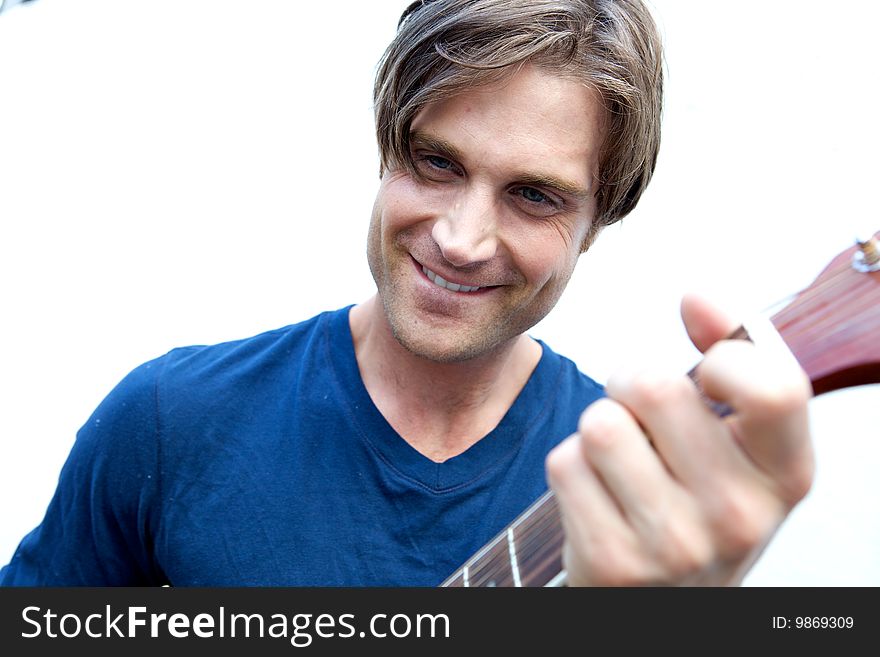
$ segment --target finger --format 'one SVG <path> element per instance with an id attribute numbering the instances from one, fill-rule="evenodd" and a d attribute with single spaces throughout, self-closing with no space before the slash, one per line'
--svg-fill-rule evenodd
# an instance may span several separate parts
<path id="1" fill-rule="evenodd" d="M 807 403 L 811 395 L 810 381 L 790 354 L 763 348 L 744 341 L 720 341 L 709 350 L 698 368 L 703 388 L 709 396 L 731 406 L 735 414 L 730 425 L 742 450 L 758 468 L 779 485 L 790 503 L 801 499 L 809 489 L 814 467 L 812 447 L 810 442 Z"/>
<path id="2" fill-rule="evenodd" d="M 611 495 L 621 508 L 632 532 L 632 553 L 639 556 L 630 561 L 638 566 L 628 574 L 621 574 L 624 581 L 634 576 L 648 577 L 650 582 L 669 582 L 687 579 L 711 561 L 715 553 L 713 535 L 709 532 L 702 497 L 687 490 L 672 475 L 633 416 L 621 405 L 610 399 L 592 404 L 582 416 L 579 428 L 582 451 Z"/>
<path id="3" fill-rule="evenodd" d="M 579 434 L 573 434 L 548 454 L 546 464 L 549 483 L 555 493 L 565 534 L 564 564 L 570 586 L 609 586 L 628 585 L 658 579 L 652 569 L 647 571 L 639 549 L 639 543 L 617 504 L 584 457 Z"/>
<path id="4" fill-rule="evenodd" d="M 618 572 L 630 572 L 634 567 L 630 561 L 631 533 L 618 507 L 583 456 L 578 434 L 573 434 L 552 450 L 545 461 L 549 485 L 556 495 L 565 536 L 564 561 L 570 585 L 595 585 L 610 584 Z"/>
<path id="5" fill-rule="evenodd" d="M 731 479 L 748 475 L 752 466 L 731 437 L 727 426 L 708 409 L 692 381 L 683 376 L 671 378 L 645 371 L 635 374 L 620 373 L 610 378 L 606 387 L 607 394 L 625 406 L 633 415 L 650 438 L 658 454 L 674 477 L 687 489 L 707 495 Z"/>
<path id="6" fill-rule="evenodd" d="M 588 520 L 584 525 L 599 532 L 601 527 L 619 529 L 625 524 L 619 508 L 584 457 L 580 442 L 580 437 L 577 433 L 570 436 L 551 451 L 546 460 L 546 467 L 549 485 L 554 490 L 561 505 L 575 515 Z M 584 535 L 584 541 L 589 539 Z"/>
<path id="7" fill-rule="evenodd" d="M 657 517 L 659 509 L 668 509 L 669 490 L 679 488 L 635 418 L 620 404 L 610 399 L 594 402 L 582 415 L 579 424 L 580 447 L 585 460 L 590 463 L 626 518 L 638 533 L 652 535 L 661 520 Z"/>
<path id="8" fill-rule="evenodd" d="M 737 328 L 737 323 L 713 304 L 696 294 L 687 294 L 682 298 L 681 307 L 681 316 L 690 339 L 700 352 L 704 353 L 713 344 L 719 340 L 728 336 Z"/>

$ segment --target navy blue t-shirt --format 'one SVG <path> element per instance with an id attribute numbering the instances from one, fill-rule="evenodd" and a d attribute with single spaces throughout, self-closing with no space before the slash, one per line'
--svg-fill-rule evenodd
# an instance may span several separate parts
<path id="1" fill-rule="evenodd" d="M 371 400 L 359 374 L 348 319 L 348 307 L 290 326 L 236 342 L 176 349 L 135 369 L 110 393 L 79 432 L 43 522 L 23 539 L 10 563 L 0 573 L 3 585 L 347 586 L 437 586 L 547 489 L 543 460 L 552 447 L 575 430 L 581 410 L 603 394 L 600 386 L 546 346 L 533 374 L 498 427 L 463 453 L 439 464 L 418 453 L 393 430 Z"/>

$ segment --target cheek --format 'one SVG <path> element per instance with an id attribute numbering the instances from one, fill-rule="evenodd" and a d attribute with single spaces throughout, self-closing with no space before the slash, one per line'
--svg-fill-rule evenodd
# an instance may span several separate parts
<path id="1" fill-rule="evenodd" d="M 436 216 L 437 209 L 443 206 L 444 201 L 440 192 L 419 184 L 407 173 L 394 173 L 383 179 L 374 209 L 374 222 L 377 216 L 383 227 L 384 232 L 390 230 L 395 231 L 426 220 Z"/>
<path id="2" fill-rule="evenodd" d="M 574 244 L 577 236 L 552 226 L 542 226 L 525 231 L 516 241 L 516 252 L 515 261 L 518 268 L 531 284 L 537 286 L 545 286 L 549 284 L 554 288 L 560 285 L 564 287 L 572 273 L 580 251 L 580 244 Z"/>
<path id="3" fill-rule="evenodd" d="M 369 227 L 367 239 L 367 256 L 368 264 L 374 279 L 378 285 L 381 268 L 381 210 L 378 197 L 374 204 Z"/>

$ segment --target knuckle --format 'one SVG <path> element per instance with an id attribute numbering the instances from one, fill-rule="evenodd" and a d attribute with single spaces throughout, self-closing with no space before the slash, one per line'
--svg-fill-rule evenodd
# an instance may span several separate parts
<path id="1" fill-rule="evenodd" d="M 815 463 L 811 448 L 808 453 L 802 455 L 798 461 L 791 459 L 793 461 L 785 471 L 780 473 L 773 482 L 773 489 L 777 492 L 780 501 L 787 510 L 791 509 L 807 496 L 812 488 L 815 474 Z"/>
<path id="2" fill-rule="evenodd" d="M 545 469 L 547 474 L 548 482 L 552 488 L 557 489 L 561 488 L 569 477 L 575 466 L 575 459 L 580 458 L 579 450 L 573 436 L 569 437 L 552 449 L 548 454 L 545 460 Z"/>
<path id="3" fill-rule="evenodd" d="M 578 433 L 586 448 L 602 449 L 610 444 L 614 435 L 626 418 L 626 411 L 617 403 L 608 399 L 600 399 L 592 404 L 580 415 L 578 426 Z"/>
<path id="4" fill-rule="evenodd" d="M 672 581 L 681 581 L 692 575 L 703 571 L 714 560 L 714 551 L 704 531 L 689 523 L 681 522 L 666 523 L 659 545 L 657 557 L 668 577 Z"/>
<path id="5" fill-rule="evenodd" d="M 788 482 L 788 498 L 792 506 L 807 496 L 813 486 L 815 470 L 815 465 L 813 459 L 805 459 L 803 466 L 796 471 L 790 478 Z"/>
<path id="6" fill-rule="evenodd" d="M 812 395 L 812 387 L 808 376 L 790 354 L 762 350 L 749 342 L 737 340 L 728 340 L 717 343 L 707 351 L 700 365 L 700 373 L 711 380 L 721 380 L 727 378 L 730 371 L 736 372 L 736 394 L 741 404 L 757 414 L 768 417 L 798 412 L 805 408 L 807 402 Z"/>
<path id="7" fill-rule="evenodd" d="M 574 542 L 566 541 L 564 549 L 564 560 L 570 579 L 576 585 L 588 585 L 602 587 L 619 587 L 643 585 L 653 578 L 648 577 L 642 553 L 630 538 L 613 531 L 600 534 L 592 534 L 589 538 Z"/>
<path id="8" fill-rule="evenodd" d="M 656 372 L 644 371 L 630 377 L 626 383 L 621 386 L 623 398 L 629 403 L 639 408 L 651 409 L 665 407 L 687 394 L 689 383 L 684 377 L 671 377 Z"/>
<path id="9" fill-rule="evenodd" d="M 768 505 L 767 501 L 738 487 L 728 486 L 717 497 L 712 518 L 713 525 L 720 540 L 720 548 L 728 558 L 741 559 L 765 543 L 767 538 L 778 523 L 777 515 L 772 505 Z"/>
<path id="10" fill-rule="evenodd" d="M 636 557 L 627 549 L 615 541 L 596 545 L 591 556 L 591 561 L 595 564 L 592 569 L 594 585 L 602 587 L 621 587 L 632 586 L 644 583 L 644 579 Z"/>
<path id="11" fill-rule="evenodd" d="M 704 354 L 704 361 L 710 361 L 718 359 L 726 360 L 729 359 L 740 359 L 751 354 L 755 347 L 754 344 L 746 340 L 730 339 L 723 339 L 716 342 L 708 348 Z"/>
<path id="12" fill-rule="evenodd" d="M 763 385 L 757 385 L 745 391 L 745 404 L 755 409 L 764 417 L 779 417 L 806 412 L 806 405 L 811 393 L 808 382 L 800 375 L 783 381 L 765 381 Z"/>
<path id="13" fill-rule="evenodd" d="M 664 500 L 654 513 L 644 515 L 639 518 L 639 532 L 645 542 L 647 551 L 656 567 L 658 581 L 679 582 L 686 581 L 688 577 L 703 571 L 711 564 L 715 557 L 711 536 L 695 505 L 688 505 L 679 498 Z"/>

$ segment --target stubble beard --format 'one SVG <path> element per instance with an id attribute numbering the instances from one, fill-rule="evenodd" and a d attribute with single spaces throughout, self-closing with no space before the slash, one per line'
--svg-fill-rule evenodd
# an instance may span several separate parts
<path id="1" fill-rule="evenodd" d="M 391 334 L 400 345 L 415 356 L 439 363 L 458 363 L 492 355 L 514 344 L 517 339 L 545 317 L 556 304 L 563 289 L 552 292 L 535 306 L 535 299 L 524 307 L 513 304 L 500 305 L 493 318 L 472 325 L 466 317 L 460 320 L 463 330 L 449 331 L 418 321 L 418 309 L 414 301 L 406 298 L 411 263 L 405 261 L 409 256 L 404 252 L 394 250 L 388 254 L 382 248 L 381 223 L 374 218 L 368 231 L 367 250 L 368 262 Z"/>
<path id="2" fill-rule="evenodd" d="M 390 255 L 401 260 L 393 266 L 389 265 L 390 259 L 383 253 L 378 222 L 373 222 L 369 230 L 367 254 L 369 266 L 374 279 L 387 323 L 394 338 L 401 346 L 415 356 L 439 363 L 454 363 L 468 361 L 495 352 L 520 334 L 511 332 L 511 317 L 505 312 L 488 326 L 469 327 L 452 335 L 445 332 L 443 341 L 438 340 L 438 329 L 418 321 L 414 314 L 414 303 L 406 299 L 404 290 L 407 283 L 407 265 L 400 254 Z"/>
<path id="3" fill-rule="evenodd" d="M 420 320 L 418 307 L 413 300 L 407 298 L 406 288 L 408 263 L 399 263 L 398 269 L 375 267 L 371 259 L 371 266 L 386 320 L 394 338 L 402 347 L 414 355 L 438 363 L 458 363 L 491 356 L 513 345 L 520 336 L 541 320 L 554 305 L 555 301 L 539 311 L 537 317 L 533 317 L 535 310 L 502 305 L 488 318 L 478 318 L 476 322 L 466 317 L 460 319 L 458 329 L 445 329 Z"/>
<path id="4" fill-rule="evenodd" d="M 502 320 L 492 322 L 489 326 L 469 327 L 463 331 L 455 331 L 454 335 L 445 335 L 443 341 L 438 340 L 437 329 L 414 320 L 406 302 L 400 302 L 400 296 L 395 293 L 393 283 L 380 293 L 386 317 L 392 333 L 397 342 L 411 353 L 419 357 L 439 363 L 459 363 L 486 356 L 500 349 L 518 335 L 512 335 L 505 329 L 506 321 Z"/>

